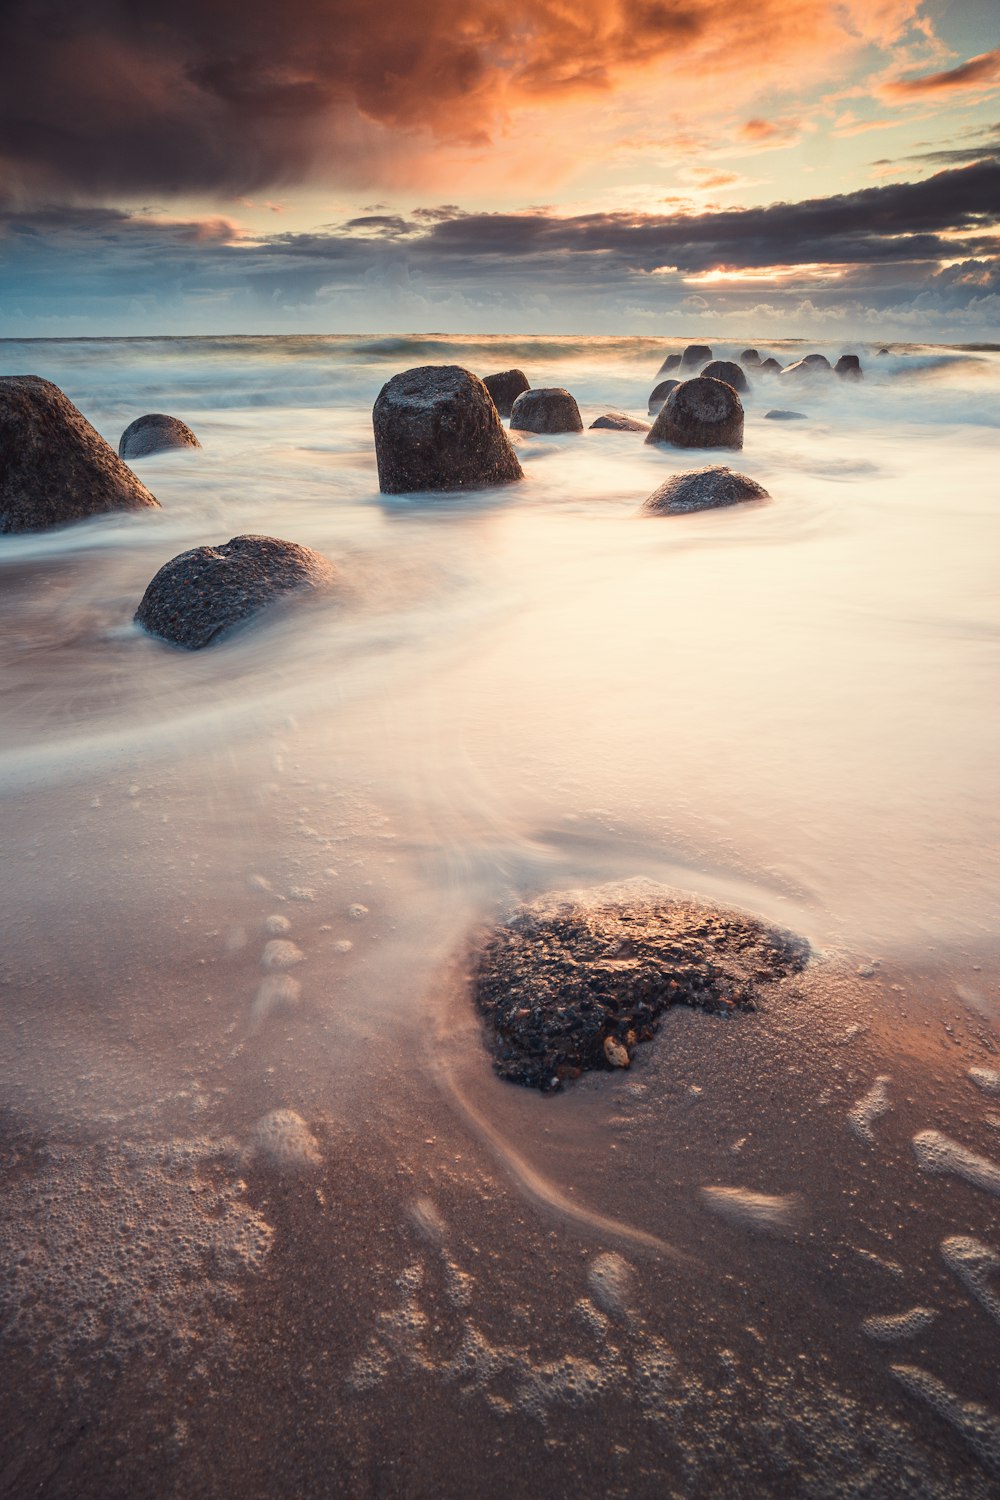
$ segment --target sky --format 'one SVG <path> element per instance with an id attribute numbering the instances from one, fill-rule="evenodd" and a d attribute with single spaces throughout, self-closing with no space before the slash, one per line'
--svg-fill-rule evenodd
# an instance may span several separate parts
<path id="1" fill-rule="evenodd" d="M 684 337 L 1000 341 L 1000 4 L 994 0 L 550 0 L 72 0 L 6 0 L 0 11 L 0 337 L 286 332 L 625 333 Z"/>

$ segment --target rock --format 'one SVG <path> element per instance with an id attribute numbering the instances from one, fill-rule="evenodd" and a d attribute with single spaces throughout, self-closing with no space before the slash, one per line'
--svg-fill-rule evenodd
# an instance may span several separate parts
<path id="1" fill-rule="evenodd" d="M 694 344 L 685 348 L 681 361 L 680 368 L 685 371 L 694 370 L 699 371 L 704 364 L 712 360 L 713 355 L 710 347 Z"/>
<path id="2" fill-rule="evenodd" d="M 590 424 L 591 430 L 598 429 L 606 429 L 637 432 L 647 432 L 651 425 L 618 412 L 610 412 L 602 415 Z"/>
<path id="3" fill-rule="evenodd" d="M 583 424 L 577 404 L 571 393 L 562 388 L 538 388 L 522 393 L 514 403 L 510 420 L 510 429 L 545 434 L 583 431 Z"/>
<path id="4" fill-rule="evenodd" d="M 666 357 L 657 372 L 658 377 L 667 374 L 680 367 L 682 358 L 680 354 L 671 354 Z"/>
<path id="5" fill-rule="evenodd" d="M 757 350 L 751 348 L 743 351 L 739 357 L 740 364 L 755 368 L 761 366 L 761 359 Z"/>
<path id="6" fill-rule="evenodd" d="M 672 378 L 660 382 L 655 386 L 648 399 L 648 413 L 653 414 L 659 411 L 672 390 L 681 383 L 678 379 Z"/>
<path id="7" fill-rule="evenodd" d="M 483 383 L 490 394 L 501 417 L 509 417 L 514 402 L 519 395 L 531 388 L 525 373 L 517 368 L 483 377 Z"/>
<path id="8" fill-rule="evenodd" d="M 764 414 L 765 418 L 773 420 L 782 421 L 806 419 L 807 414 L 792 410 L 780 409 L 773 409 L 768 411 Z"/>
<path id="9" fill-rule="evenodd" d="M 452 491 L 506 484 L 524 478 L 521 466 L 505 432 L 493 400 L 482 381 L 468 371 L 456 365 L 421 366 L 396 375 L 382 387 L 372 411 L 380 490 L 388 494 L 428 491 Z"/>
<path id="10" fill-rule="evenodd" d="M 888 356 L 890 353 L 889 348 L 883 347 L 877 351 L 877 357 Z"/>
<path id="11" fill-rule="evenodd" d="M 780 371 L 781 378 L 796 382 L 807 380 L 815 380 L 832 375 L 832 368 L 827 360 L 822 356 L 808 356 L 787 366 Z"/>
<path id="12" fill-rule="evenodd" d="M 769 357 L 761 363 L 757 371 L 762 374 L 780 374 L 782 368 L 779 361 L 773 357 Z"/>
<path id="13" fill-rule="evenodd" d="M 141 457 L 173 449 L 188 447 L 200 448 L 201 444 L 192 430 L 182 421 L 166 414 L 150 413 L 136 419 L 124 430 L 119 441 L 118 453 L 121 458 L 126 459 Z"/>
<path id="14" fill-rule="evenodd" d="M 201 546 L 175 556 L 158 571 L 147 588 L 134 618 L 147 631 L 173 644 L 190 649 L 204 648 L 225 632 L 292 591 L 327 587 L 335 577 L 334 567 L 319 554 L 294 543 L 264 536 L 243 535 L 217 547 Z"/>
<path id="15" fill-rule="evenodd" d="M 758 483 L 746 475 L 734 472 L 726 466 L 710 466 L 671 476 L 645 501 L 642 509 L 644 513 L 656 515 L 676 515 L 713 508 L 727 507 L 744 501 L 768 499 L 770 494 Z"/>
<path id="16" fill-rule="evenodd" d="M 731 361 L 716 360 L 707 364 L 701 372 L 702 377 L 721 380 L 730 385 L 739 393 L 747 393 L 751 388 L 743 370 L 739 364 Z"/>
<path id="17" fill-rule="evenodd" d="M 0 377 L 0 534 L 48 529 L 108 512 L 159 508 L 159 503 L 56 385 L 35 375 Z"/>
<path id="18" fill-rule="evenodd" d="M 472 969 L 472 996 L 483 1018 L 496 1071 L 504 1078 L 549 1091 L 586 1070 L 621 1066 L 633 1047 L 652 1038 L 662 1013 L 673 1004 L 687 1004 L 718 1014 L 754 1009 L 762 986 L 802 970 L 810 955 L 807 943 L 745 914 L 694 901 L 646 881 L 542 897 L 521 906 L 479 943 Z"/>
<path id="19" fill-rule="evenodd" d="M 859 380 L 864 379 L 859 357 L 853 354 L 842 354 L 838 360 L 834 368 L 836 374 L 845 379 Z"/>
<path id="20" fill-rule="evenodd" d="M 697 377 L 680 384 L 673 390 L 660 410 L 646 439 L 647 443 L 668 442 L 680 447 L 723 448 L 741 449 L 743 445 L 744 413 L 739 396 L 729 384 L 711 378 Z"/>

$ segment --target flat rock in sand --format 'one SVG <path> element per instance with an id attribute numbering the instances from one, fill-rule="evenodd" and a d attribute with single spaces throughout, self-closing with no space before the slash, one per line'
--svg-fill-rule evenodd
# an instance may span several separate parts
<path id="1" fill-rule="evenodd" d="M 605 1045 L 609 1040 L 628 1051 L 654 1035 L 664 1010 L 681 1003 L 719 1014 L 754 1009 L 762 986 L 803 970 L 809 956 L 808 943 L 745 914 L 692 900 L 644 880 L 583 891 L 548 895 L 520 906 L 479 942 L 472 968 L 472 995 L 486 1025 L 487 1041 L 499 1076 L 550 1092 L 586 1070 L 612 1067 Z"/>

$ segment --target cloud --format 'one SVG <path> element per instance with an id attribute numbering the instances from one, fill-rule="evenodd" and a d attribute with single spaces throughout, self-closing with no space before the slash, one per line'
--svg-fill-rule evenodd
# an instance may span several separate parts
<path id="1" fill-rule="evenodd" d="M 884 80 L 880 90 L 885 97 L 909 98 L 986 88 L 1000 81 L 1000 47 L 977 56 L 951 69 L 918 75 L 914 77 Z"/>
<path id="2" fill-rule="evenodd" d="M 888 168 L 910 163 L 918 163 L 942 167 L 967 164 L 986 159 L 1000 157 L 1000 121 L 990 126 L 971 130 L 965 133 L 965 143 L 954 146 L 943 146 L 921 151 L 895 159 L 884 158 L 871 162 L 873 167 Z"/>
<path id="3" fill-rule="evenodd" d="M 57 196 L 95 199 L 103 194 L 226 191 L 236 196 L 308 178 L 351 185 L 388 180 L 392 161 L 428 152 L 434 138 L 479 150 L 521 110 L 547 107 L 652 75 L 706 107 L 723 84 L 728 97 L 829 70 L 867 43 L 883 44 L 914 18 L 920 0 L 741 0 L 574 0 L 427 0 L 420 6 L 400 0 L 165 0 L 50 0 L 8 7 L 0 56 L 0 172 L 22 204 Z"/>

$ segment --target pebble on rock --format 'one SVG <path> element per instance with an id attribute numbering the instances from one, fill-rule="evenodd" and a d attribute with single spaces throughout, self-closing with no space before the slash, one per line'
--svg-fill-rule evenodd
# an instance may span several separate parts
<path id="1" fill-rule="evenodd" d="M 201 546 L 178 555 L 162 566 L 146 589 L 135 616 L 135 621 L 154 636 L 186 649 L 200 649 L 283 596 L 300 590 L 325 588 L 333 582 L 336 572 L 326 557 L 294 543 L 270 537 L 244 535 L 217 546 Z"/>
<path id="2" fill-rule="evenodd" d="M 592 430 L 596 429 L 638 432 L 649 432 L 650 424 L 618 412 L 607 412 L 590 424 Z"/>
<path id="3" fill-rule="evenodd" d="M 674 515 L 690 513 L 707 509 L 727 507 L 745 501 L 770 499 L 768 491 L 747 475 L 735 472 L 726 466 L 710 466 L 671 476 L 645 501 L 642 509 L 644 513 L 654 515 Z"/>
<path id="4" fill-rule="evenodd" d="M 519 368 L 484 376 L 483 382 L 490 394 L 501 417 L 509 417 L 514 402 L 520 394 L 530 389 L 530 383 L 523 371 Z"/>
<path id="5" fill-rule="evenodd" d="M 57 386 L 39 376 L 0 376 L 0 534 L 44 530 L 105 513 L 124 510 L 158 509 L 160 504 Z"/>
<path id="6" fill-rule="evenodd" d="M 733 361 L 715 360 L 706 365 L 700 373 L 703 377 L 717 379 L 729 384 L 740 394 L 750 391 L 750 386 L 742 367 Z"/>
<path id="7" fill-rule="evenodd" d="M 646 443 L 667 443 L 686 448 L 718 448 L 741 449 L 743 445 L 744 413 L 739 395 L 729 384 L 712 378 L 696 377 L 677 386 L 670 394 L 660 410 L 646 439 Z"/>
<path id="8" fill-rule="evenodd" d="M 175 449 L 189 447 L 198 448 L 202 446 L 193 431 L 180 419 L 162 413 L 150 413 L 135 419 L 122 433 L 118 448 L 119 456 L 124 459 L 137 458 Z"/>
<path id="9" fill-rule="evenodd" d="M 718 1014 L 754 1009 L 762 986 L 802 970 L 809 958 L 808 944 L 742 913 L 702 903 L 644 881 L 542 897 L 521 906 L 480 941 L 472 965 L 472 995 L 483 1019 L 498 1075 L 549 1092 L 586 1070 L 625 1066 L 620 1055 L 653 1037 L 663 1012 L 675 1004 L 687 1004 Z"/>
<path id="10" fill-rule="evenodd" d="M 660 382 L 655 386 L 648 399 L 648 410 L 649 414 L 657 413 L 661 408 L 672 390 L 682 383 L 674 377 Z"/>
<path id="11" fill-rule="evenodd" d="M 524 478 L 521 466 L 502 424 L 494 401 L 483 382 L 470 372 L 456 365 L 414 367 L 393 377 L 383 387 L 373 407 L 373 424 L 380 491 L 387 494 L 475 489 L 511 483 Z"/>
<path id="12" fill-rule="evenodd" d="M 564 388 L 536 388 L 523 393 L 514 402 L 510 420 L 510 429 L 543 434 L 553 434 L 567 432 L 582 432 L 583 425 L 576 399 Z"/>

